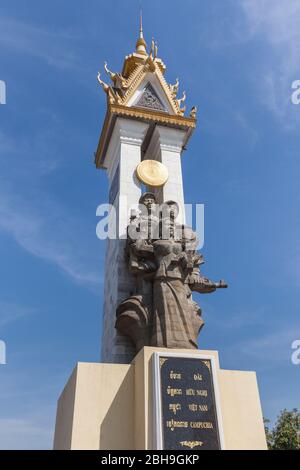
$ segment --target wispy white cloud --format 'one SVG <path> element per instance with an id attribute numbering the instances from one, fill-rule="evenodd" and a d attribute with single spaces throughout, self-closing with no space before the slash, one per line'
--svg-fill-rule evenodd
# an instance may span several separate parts
<path id="1" fill-rule="evenodd" d="M 0 419 L 0 449 L 3 450 L 29 450 L 27 449 L 42 450 L 51 449 L 52 434 L 53 430 L 49 427 L 32 419 L 16 419 Z"/>
<path id="2" fill-rule="evenodd" d="M 250 310 L 246 308 L 241 309 L 240 312 L 234 312 L 226 315 L 226 321 L 223 322 L 224 312 L 220 313 L 208 302 L 201 300 L 201 306 L 203 309 L 206 326 L 214 330 L 218 333 L 221 332 L 227 335 L 234 335 L 235 339 L 232 346 L 228 345 L 223 353 L 229 358 L 234 358 L 238 350 L 240 360 L 248 363 L 252 363 L 258 361 L 259 367 L 266 369 L 281 366 L 285 367 L 291 365 L 291 358 L 292 352 L 291 345 L 294 340 L 300 338 L 300 329 L 298 324 L 291 321 L 287 323 L 280 322 L 272 320 L 272 313 L 269 306 L 263 306 Z"/>
<path id="3" fill-rule="evenodd" d="M 10 234 L 20 246 L 33 255 L 55 264 L 75 281 L 81 284 L 87 284 L 93 287 L 98 286 L 100 281 L 99 274 L 95 269 L 95 263 L 92 262 L 92 257 L 84 243 L 83 232 L 83 228 L 78 220 L 74 220 L 65 210 L 62 206 L 58 206 L 56 203 L 45 200 L 36 205 L 30 201 L 23 202 L 17 195 L 12 194 L 7 191 L 0 190 L 0 230 Z"/>
<path id="4" fill-rule="evenodd" d="M 237 111 L 233 111 L 234 118 L 237 123 L 240 127 L 242 132 L 244 132 L 251 146 L 255 146 L 259 139 L 259 134 L 258 130 L 254 128 L 245 115 L 239 110 L 235 110 Z"/>
<path id="5" fill-rule="evenodd" d="M 210 22 L 205 35 L 205 42 L 209 48 L 226 51 L 229 47 L 235 50 L 239 46 L 248 53 L 247 46 L 252 45 L 256 55 L 251 54 L 248 76 L 249 80 L 252 84 L 258 99 L 279 121 L 286 130 L 294 130 L 299 127 L 300 119 L 300 106 L 293 105 L 291 101 L 292 89 L 292 82 L 300 78 L 299 44 L 300 40 L 300 0 L 230 0 L 233 8 L 228 10 L 228 16 L 216 19 L 217 26 L 212 31 Z"/>
<path id="6" fill-rule="evenodd" d="M 285 0 L 284 2 L 280 0 L 239 0 L 249 20 L 249 27 L 252 34 L 262 33 L 274 46 L 283 44 L 288 47 L 288 52 L 294 53 L 297 46 L 294 41 L 300 38 L 299 24 L 300 6 L 298 0 Z"/>
<path id="7" fill-rule="evenodd" d="M 16 180 L 19 176 L 23 179 L 26 177 L 36 177 L 48 174 L 55 170 L 60 166 L 61 158 L 52 142 L 54 142 L 57 135 L 54 129 L 49 128 L 42 131 L 35 135 L 27 135 L 26 138 L 18 137 L 18 139 L 11 137 L 0 129 L 0 160 L 2 169 L 1 174 L 3 180 L 5 175 L 5 171 L 10 172 L 10 180 Z M 20 161 L 20 150 L 21 148 L 23 157 L 22 161 L 23 165 L 15 165 L 13 172 L 12 170 L 12 161 Z"/>
<path id="8" fill-rule="evenodd" d="M 291 365 L 291 357 L 292 351 L 291 346 L 292 342 L 299 336 L 299 328 L 296 326 L 289 326 L 287 327 L 283 327 L 275 331 L 274 330 L 270 333 L 262 335 L 261 336 L 244 341 L 238 347 L 241 353 L 247 356 L 251 356 L 261 360 L 261 364 L 264 364 L 264 367 L 272 366 L 282 364 Z"/>
<path id="9" fill-rule="evenodd" d="M 37 58 L 47 63 L 48 65 L 59 68 L 73 68 L 78 66 L 78 61 L 74 49 L 74 44 L 72 41 L 74 38 L 74 33 L 69 31 L 63 31 L 57 30 L 53 31 L 43 28 L 11 18 L 0 17 L 0 44 L 8 50 L 11 50 Z"/>
<path id="10" fill-rule="evenodd" d="M 204 115 L 202 116 L 201 121 L 203 130 L 208 133 L 217 137 L 223 134 L 228 134 L 229 130 L 231 130 L 233 125 L 237 128 L 239 128 L 239 132 L 242 134 L 249 144 L 249 146 L 254 147 L 260 139 L 260 134 L 258 130 L 255 126 L 253 122 L 247 116 L 245 112 L 240 109 L 233 109 L 231 103 L 229 107 L 228 104 L 219 102 L 218 105 L 220 109 L 223 105 L 223 109 L 219 116 L 217 116 L 210 120 Z M 225 114 L 229 119 L 223 119 Z"/>
<path id="11" fill-rule="evenodd" d="M 199 294 L 194 294 L 195 300 L 199 302 L 203 310 L 203 315 L 208 327 L 218 330 L 225 331 L 230 331 L 245 330 L 249 331 L 249 327 L 256 327 L 256 328 L 267 325 L 269 322 L 269 317 L 267 308 L 259 307 L 252 310 L 245 307 L 238 311 L 234 311 L 226 315 L 226 321 L 224 321 L 224 312 L 219 312 L 216 308 L 212 306 L 212 303 Z"/>
<path id="12" fill-rule="evenodd" d="M 279 118 L 285 121 L 285 128 L 292 128 L 296 120 L 298 124 L 298 114 L 293 113 L 292 120 L 288 119 L 293 108 L 291 101 L 291 83 L 300 77 L 299 45 L 300 39 L 300 2 L 296 0 L 240 0 L 240 4 L 247 19 L 247 26 L 244 33 L 248 41 L 254 39 L 263 41 L 268 46 L 257 50 L 257 66 L 253 72 L 262 102 Z"/>
<path id="13" fill-rule="evenodd" d="M 24 249 L 33 255 L 56 265 L 74 281 L 80 284 L 84 284 L 94 289 L 98 288 L 100 281 L 100 269 L 96 270 L 96 260 L 86 243 L 87 234 L 82 222 L 58 200 L 52 194 L 48 194 L 41 183 L 41 179 L 58 168 L 61 163 L 62 157 L 56 152 L 55 135 L 55 126 L 35 135 L 31 135 L 25 142 L 16 141 L 0 131 L 0 159 L 2 171 L 0 178 L 0 231 L 7 233 Z M 13 165 L 18 157 L 21 147 L 24 165 Z"/>
<path id="14" fill-rule="evenodd" d="M 21 318 L 25 317 L 34 313 L 34 309 L 26 307 L 27 306 L 20 305 L 14 302 L 10 302 L 0 301 L 0 328 L 4 327 L 8 324 L 12 323 Z"/>

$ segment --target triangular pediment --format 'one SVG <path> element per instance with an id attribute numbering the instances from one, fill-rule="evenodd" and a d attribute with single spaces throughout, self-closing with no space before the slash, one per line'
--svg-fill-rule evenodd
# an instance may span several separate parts
<path id="1" fill-rule="evenodd" d="M 148 108 L 164 112 L 168 112 L 168 110 L 156 92 L 153 86 L 148 82 L 144 88 L 140 97 L 134 106 L 139 107 Z"/>
<path id="2" fill-rule="evenodd" d="M 166 113 L 173 115 L 178 113 L 177 103 L 176 102 L 171 95 L 169 88 L 159 70 L 154 71 L 156 72 L 145 72 L 141 71 L 141 73 L 134 85 L 125 98 L 124 104 L 129 107 L 135 107 L 146 108 Z"/>

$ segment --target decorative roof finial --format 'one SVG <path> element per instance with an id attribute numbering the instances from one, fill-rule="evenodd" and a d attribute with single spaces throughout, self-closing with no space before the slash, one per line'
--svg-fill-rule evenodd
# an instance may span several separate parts
<path id="1" fill-rule="evenodd" d="M 143 20 L 142 13 L 142 9 L 140 6 L 140 38 L 143 38 Z"/>
<path id="2" fill-rule="evenodd" d="M 143 55 L 147 55 L 146 47 L 147 47 L 146 41 L 144 40 L 143 31 L 143 26 L 142 9 L 140 9 L 140 25 L 139 38 L 136 44 L 136 52 Z"/>

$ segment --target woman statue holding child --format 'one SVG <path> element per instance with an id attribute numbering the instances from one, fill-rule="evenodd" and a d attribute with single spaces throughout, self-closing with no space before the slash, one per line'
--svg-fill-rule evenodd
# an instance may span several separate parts
<path id="1" fill-rule="evenodd" d="M 132 218 L 128 228 L 128 237 L 126 251 L 129 271 L 136 276 L 136 293 L 121 303 L 117 310 L 117 316 L 116 327 L 120 333 L 130 337 L 136 348 L 136 352 L 145 346 L 187 349 L 198 349 L 197 340 L 200 331 L 204 324 L 199 306 L 192 298 L 192 291 L 203 293 L 213 292 L 218 288 L 223 288 L 228 286 L 222 281 L 215 283 L 202 276 L 199 271 L 199 267 L 203 262 L 203 257 L 196 251 L 197 243 L 196 235 L 192 228 L 175 223 L 179 208 L 176 202 L 169 201 L 157 208 L 155 197 L 152 193 L 147 193 L 139 200 L 142 206 L 141 214 Z"/>

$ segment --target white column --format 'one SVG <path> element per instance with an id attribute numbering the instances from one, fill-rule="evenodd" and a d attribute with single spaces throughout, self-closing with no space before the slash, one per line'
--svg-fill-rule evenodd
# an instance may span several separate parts
<path id="1" fill-rule="evenodd" d="M 166 166 L 169 173 L 169 177 L 167 182 L 161 189 L 156 191 L 157 196 L 160 203 L 170 200 L 176 201 L 179 205 L 180 209 L 180 213 L 176 221 L 180 223 L 185 223 L 184 197 L 182 173 L 181 160 L 181 155 L 184 143 L 185 135 L 184 131 L 177 129 L 160 126 L 156 126 L 149 146 L 147 152 L 146 158 L 158 160 Z"/>
<path id="2" fill-rule="evenodd" d="M 125 237 L 130 214 L 130 206 L 137 205 L 141 194 L 141 188 L 134 171 L 141 160 L 141 147 L 149 124 L 122 118 L 118 118 L 116 122 L 109 146 L 106 159 L 108 174 L 110 182 L 110 193 L 115 200 L 111 200 L 116 210 L 118 234 L 117 240 L 108 240 L 106 250 L 104 298 L 102 345 L 102 362 L 128 363 L 133 359 L 134 351 L 129 339 L 118 334 L 115 328 L 116 314 L 116 308 L 125 298 L 133 294 L 135 289 L 134 278 L 130 275 L 124 257 Z"/>

